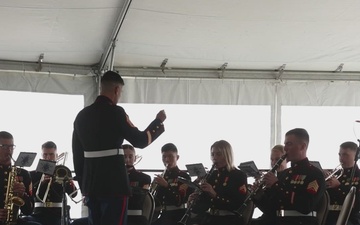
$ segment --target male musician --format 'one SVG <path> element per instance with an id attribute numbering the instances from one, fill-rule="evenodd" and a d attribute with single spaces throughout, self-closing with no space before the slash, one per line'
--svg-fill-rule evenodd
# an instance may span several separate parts
<path id="1" fill-rule="evenodd" d="M 32 171 L 30 172 L 33 184 L 33 191 L 35 202 L 35 208 L 33 213 L 30 217 L 32 221 L 35 221 L 45 225 L 47 224 L 60 225 L 62 217 L 61 209 L 62 211 L 63 190 L 62 181 L 57 181 L 55 177 L 52 177 L 36 171 Z M 57 151 L 57 147 L 55 143 L 51 141 L 47 141 L 41 146 L 42 150 L 42 159 L 52 161 L 56 161 L 58 156 Z M 65 189 L 66 193 L 72 197 L 76 197 L 76 188 L 72 180 L 66 180 L 65 183 Z M 71 177 L 71 174 L 66 175 Z M 67 223 L 70 221 L 66 221 Z"/>
<path id="2" fill-rule="evenodd" d="M 8 132 L 4 131 L 0 131 L 0 224 L 5 224 L 6 221 L 11 222 L 7 218 L 8 213 L 12 213 L 15 215 L 12 221 L 20 225 L 31 224 L 37 224 L 39 223 L 26 222 L 21 219 L 18 219 L 19 206 L 14 205 L 14 209 L 11 212 L 3 208 L 10 206 L 10 204 L 5 204 L 6 197 L 7 192 L 12 192 L 14 197 L 18 197 L 22 200 L 24 204 L 20 207 L 21 213 L 25 215 L 29 215 L 32 213 L 34 204 L 32 196 L 32 186 L 31 179 L 29 173 L 25 170 L 21 168 L 17 168 L 17 173 L 13 185 L 12 191 L 7 189 L 9 188 L 9 175 L 11 171 L 12 167 L 11 162 L 14 148 L 15 148 L 13 136 Z M 10 203 L 9 197 L 7 202 Z"/>
<path id="3" fill-rule="evenodd" d="M 133 125 L 123 108 L 117 105 L 119 99 L 124 85 L 124 81 L 118 73 L 112 71 L 108 71 L 101 77 L 101 90 L 100 94 L 92 105 L 86 107 L 79 112 L 74 122 L 73 141 L 73 158 L 75 171 L 79 181 L 81 191 L 85 197 L 85 203 L 88 207 L 89 211 L 89 223 L 95 225 L 121 225 L 126 224 L 127 214 L 127 201 L 131 191 L 124 158 L 124 152 L 121 148 L 124 138 L 128 141 L 135 147 L 144 148 L 150 144 L 164 132 L 163 121 L 167 118 L 163 109 L 156 116 L 156 117 L 144 131 L 141 131 Z"/>
<path id="4" fill-rule="evenodd" d="M 296 128 L 287 132 L 285 136 L 285 149 L 287 156 L 287 160 L 291 162 L 291 167 L 285 170 L 277 177 L 272 173 L 268 173 L 262 178 L 267 189 L 260 199 L 254 197 L 253 199 L 258 208 L 264 212 L 267 216 L 260 224 L 269 225 L 318 225 L 315 211 L 326 189 L 324 176 L 321 170 L 310 164 L 306 155 L 309 142 L 309 136 L 306 130 L 301 128 Z"/>
<path id="5" fill-rule="evenodd" d="M 186 210 L 185 204 L 191 191 L 188 189 L 188 185 L 183 183 L 178 180 L 178 176 L 191 182 L 190 176 L 187 173 L 180 170 L 177 165 L 177 162 L 179 158 L 177 147 L 172 143 L 166 143 L 161 149 L 162 156 L 162 160 L 165 166 L 166 166 L 166 170 L 163 176 L 157 174 L 153 181 L 158 185 L 155 191 L 152 187 L 150 192 L 154 193 L 155 192 L 155 196 L 160 202 L 162 206 L 162 211 L 159 219 L 155 220 L 151 225 L 176 225 L 178 221 L 182 218 Z"/>
<path id="6" fill-rule="evenodd" d="M 345 142 L 340 145 L 339 154 L 339 160 L 342 165 L 343 170 L 343 174 L 338 178 L 332 177 L 327 178 L 326 185 L 330 198 L 330 204 L 326 225 L 335 225 L 337 221 L 343 202 L 351 187 L 354 186 L 356 187 L 356 195 L 355 202 L 350 215 L 347 225 L 360 225 L 360 202 L 359 198 L 360 194 L 360 170 L 356 164 L 355 157 L 357 153 L 357 147 L 356 143 L 348 141 L 350 142 Z M 354 170 L 353 178 L 351 175 L 353 171 Z"/>
<path id="7" fill-rule="evenodd" d="M 136 160 L 136 153 L 134 147 L 128 144 L 123 144 L 122 149 L 124 150 L 124 154 L 126 166 L 128 173 L 131 189 L 132 187 L 132 194 L 129 199 L 128 206 L 128 225 L 147 225 L 148 223 L 147 218 L 142 215 L 143 206 L 145 198 L 149 191 L 149 187 L 151 182 L 151 178 L 150 176 L 135 169 L 134 164 Z"/>

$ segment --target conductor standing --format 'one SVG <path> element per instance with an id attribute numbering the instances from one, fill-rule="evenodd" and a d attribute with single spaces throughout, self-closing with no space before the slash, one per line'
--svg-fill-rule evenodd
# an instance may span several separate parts
<path id="1" fill-rule="evenodd" d="M 85 203 L 89 209 L 89 224 L 96 225 L 126 225 L 127 211 L 127 201 L 131 191 L 127 171 L 125 165 L 124 152 L 121 148 L 124 138 L 128 141 L 135 147 L 140 148 L 144 148 L 150 144 L 164 132 L 163 121 L 167 118 L 163 109 L 156 116 L 156 117 L 144 131 L 140 131 L 137 127 L 135 127 L 122 107 L 116 105 L 121 95 L 124 81 L 118 73 L 112 71 L 108 71 L 101 77 L 101 92 L 93 104 L 85 108 L 79 112 L 74 122 L 73 140 L 72 141 L 74 168 L 79 181 L 80 188 L 85 198 Z"/>

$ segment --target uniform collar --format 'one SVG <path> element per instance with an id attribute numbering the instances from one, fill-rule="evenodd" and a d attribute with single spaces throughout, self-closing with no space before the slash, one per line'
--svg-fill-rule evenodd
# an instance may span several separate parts
<path id="1" fill-rule="evenodd" d="M 129 171 L 136 170 L 134 166 L 126 166 L 127 170 Z"/>
<path id="2" fill-rule="evenodd" d="M 309 164 L 309 161 L 307 157 L 302 160 L 295 162 L 291 162 L 291 167 L 305 166 Z"/>
<path id="3" fill-rule="evenodd" d="M 109 105 L 113 105 L 113 103 L 111 99 L 106 96 L 102 95 L 100 95 L 96 98 L 95 102 L 98 103 L 108 103 Z"/>
<path id="4" fill-rule="evenodd" d="M 217 169 L 219 173 L 223 173 L 227 171 L 227 170 L 226 166 L 222 167 Z"/>
<path id="5" fill-rule="evenodd" d="M 177 165 L 176 167 L 175 165 L 175 167 L 169 169 L 166 171 L 172 172 L 176 172 L 180 170 Z"/>

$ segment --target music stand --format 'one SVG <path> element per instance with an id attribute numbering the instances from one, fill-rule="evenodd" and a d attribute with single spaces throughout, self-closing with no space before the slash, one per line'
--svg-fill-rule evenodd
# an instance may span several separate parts
<path id="1" fill-rule="evenodd" d="M 27 152 L 20 152 L 20 153 L 14 165 L 18 167 L 30 167 L 32 164 L 35 158 L 37 153 Z"/>
<path id="2" fill-rule="evenodd" d="M 202 163 L 198 163 L 196 164 L 189 164 L 185 165 L 187 169 L 190 176 L 193 176 L 202 177 L 206 175 L 206 172 L 204 167 Z"/>
<path id="3" fill-rule="evenodd" d="M 238 168 L 245 173 L 249 177 L 256 177 L 260 175 L 261 174 L 258 169 L 254 162 L 255 161 L 247 161 L 249 162 L 244 162 L 239 164 Z"/>
<path id="4" fill-rule="evenodd" d="M 37 166 L 36 171 L 51 176 L 53 176 L 54 172 L 55 172 L 56 162 L 54 161 L 39 159 L 39 162 Z"/>

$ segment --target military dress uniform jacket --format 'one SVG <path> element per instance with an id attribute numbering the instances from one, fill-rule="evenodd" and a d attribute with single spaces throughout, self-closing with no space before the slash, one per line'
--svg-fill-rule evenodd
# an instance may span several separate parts
<path id="1" fill-rule="evenodd" d="M 148 175 L 137 170 L 132 166 L 133 167 L 127 167 L 130 184 L 132 191 L 131 197 L 129 198 L 128 205 L 128 209 L 142 209 L 145 198 L 149 191 L 148 189 L 143 189 L 144 185 L 150 185 L 151 181 L 151 177 Z"/>
<path id="2" fill-rule="evenodd" d="M 166 171 L 164 175 L 164 179 L 168 182 L 169 186 L 166 188 L 161 186 L 157 186 L 157 189 L 155 197 L 160 201 L 162 205 L 165 209 L 166 211 L 166 206 L 181 206 L 181 205 L 186 203 L 188 199 L 188 197 L 191 193 L 192 189 L 189 189 L 188 185 L 183 183 L 178 180 L 178 177 L 181 177 L 189 181 L 191 181 L 191 179 L 189 175 L 185 172 L 181 171 L 178 167 L 176 167 L 166 170 Z"/>
<path id="3" fill-rule="evenodd" d="M 246 197 L 247 193 L 247 178 L 246 174 L 242 171 L 236 169 L 229 171 L 225 167 L 217 169 L 213 172 L 207 180 L 207 183 L 211 184 L 213 188 L 217 194 L 216 198 L 212 198 L 205 192 L 202 193 L 197 204 L 199 204 L 198 210 L 206 210 L 210 209 L 211 214 L 216 215 L 218 210 L 224 211 L 225 210 L 231 212 L 240 208 L 244 201 Z M 195 208 L 196 211 L 196 205 Z"/>
<path id="4" fill-rule="evenodd" d="M 130 185 L 132 187 L 138 187 L 142 188 L 145 185 L 150 185 L 151 181 L 151 177 L 148 175 L 137 170 L 132 166 L 127 168 L 128 169 L 128 173 Z"/>
<path id="5" fill-rule="evenodd" d="M 21 198 L 23 199 L 25 203 L 24 205 L 20 207 L 21 213 L 25 215 L 29 215 L 31 214 L 33 210 L 34 202 L 32 196 L 32 185 L 30 176 L 29 172 L 23 169 L 19 168 L 18 167 L 17 180 L 23 182 L 25 187 L 25 192 L 23 197 Z M 9 172 L 11 171 L 11 167 L 9 166 L 0 166 L 0 207 L 4 209 L 4 203 L 6 196 L 8 181 Z"/>
<path id="6" fill-rule="evenodd" d="M 327 190 L 329 194 L 330 198 L 330 209 L 328 213 L 327 221 L 331 222 L 332 221 L 337 221 L 340 211 L 346 196 L 349 192 L 351 187 L 354 186 L 356 187 L 356 195 L 355 202 L 348 220 L 354 224 L 360 224 L 360 212 L 359 214 L 360 207 L 360 171 L 357 165 L 355 165 L 355 172 L 351 182 L 351 175 L 353 167 L 344 169 L 343 175 L 338 178 L 340 186 L 336 188 L 328 188 Z"/>
<path id="7" fill-rule="evenodd" d="M 112 149 L 121 149 L 122 144 L 124 139 L 128 140 L 134 147 L 143 148 L 147 146 L 165 131 L 162 122 L 157 118 L 143 131 L 138 130 L 132 123 L 122 107 L 113 104 L 109 98 L 100 95 L 93 104 L 81 110 L 74 121 L 73 142 L 73 158 L 76 175 L 79 181 L 81 192 L 86 196 L 108 197 L 130 195 L 130 189 L 128 177 L 125 165 L 124 155 L 116 155 L 103 157 L 89 158 L 84 158 L 84 152 L 95 152 L 104 151 Z"/>
<path id="8" fill-rule="evenodd" d="M 318 224 L 316 216 L 303 216 L 302 214 L 308 214 L 316 210 L 320 201 L 326 190 L 324 176 L 321 170 L 310 164 L 308 159 L 307 158 L 295 163 L 291 163 L 291 167 L 283 171 L 278 177 L 278 181 L 270 188 L 265 191 L 260 201 L 256 198 L 253 199 L 258 208 L 266 214 L 276 221 L 267 221 L 261 224 L 267 224 L 272 225 L 279 224 L 283 225 L 288 224 L 294 225 L 299 224 L 314 225 Z M 299 216 L 294 216 L 297 212 L 301 213 Z M 283 216 L 278 215 L 283 212 Z"/>
<path id="9" fill-rule="evenodd" d="M 46 217 L 54 217 L 60 220 L 61 218 L 61 206 L 51 207 L 52 203 L 62 203 L 63 191 L 62 183 L 58 183 L 53 180 L 49 189 L 47 197 L 45 200 L 45 204 L 49 205 L 49 207 L 34 207 L 34 214 L 41 214 Z M 41 178 L 43 173 L 32 171 L 30 173 L 32 179 L 33 187 L 33 195 L 35 203 L 42 203 L 43 198 L 48 186 L 48 182 L 40 183 Z M 76 188 L 72 180 L 65 183 L 65 190 L 68 195 L 74 192 Z M 39 184 L 40 186 L 38 196 L 36 194 Z M 72 196 L 73 198 L 78 194 L 75 192 Z"/>

